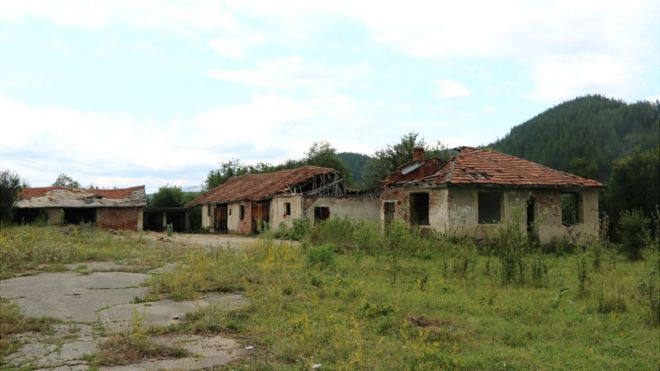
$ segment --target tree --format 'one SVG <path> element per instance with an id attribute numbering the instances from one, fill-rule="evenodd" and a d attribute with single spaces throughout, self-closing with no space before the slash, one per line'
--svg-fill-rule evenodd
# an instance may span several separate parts
<path id="1" fill-rule="evenodd" d="M 266 162 L 260 162 L 254 165 L 243 165 L 240 160 L 236 159 L 220 163 L 220 168 L 212 170 L 208 173 L 207 177 L 204 183 L 204 190 L 210 190 L 225 182 L 232 177 L 247 174 L 267 173 L 287 169 L 291 169 L 306 165 L 312 165 L 332 168 L 342 173 L 347 181 L 350 181 L 350 173 L 348 169 L 342 161 L 337 155 L 336 151 L 328 142 L 320 141 L 313 144 L 305 154 L 305 158 L 301 160 L 288 160 L 282 164 L 278 165 L 272 165 Z"/>
<path id="2" fill-rule="evenodd" d="M 159 188 L 158 192 L 152 195 L 149 201 L 149 207 L 182 207 L 185 205 L 186 199 L 185 195 L 181 188 L 182 187 L 166 185 Z"/>
<path id="3" fill-rule="evenodd" d="M 12 220 L 13 212 L 13 208 L 18 196 L 19 191 L 26 185 L 21 183 L 20 177 L 9 170 L 6 170 L 0 173 L 0 224 L 9 224 Z"/>
<path id="4" fill-rule="evenodd" d="M 229 161 L 220 163 L 220 169 L 215 169 L 210 171 L 204 183 L 205 190 L 210 190 L 225 182 L 232 177 L 252 173 L 260 173 L 271 172 L 279 168 L 271 165 L 265 162 L 260 162 L 255 165 L 243 165 L 240 160 L 234 159 Z"/>
<path id="5" fill-rule="evenodd" d="M 425 158 L 442 157 L 447 157 L 447 147 L 438 142 L 435 146 L 428 145 L 418 133 L 410 132 L 401 137 L 399 143 L 393 145 L 389 145 L 375 153 L 375 158 L 366 164 L 363 173 L 364 173 L 365 183 L 368 187 L 375 187 L 400 166 L 411 161 L 413 156 L 413 149 L 418 146 L 425 149 Z"/>
<path id="6" fill-rule="evenodd" d="M 331 168 L 341 173 L 346 181 L 350 183 L 351 175 L 347 167 L 341 159 L 337 155 L 336 149 L 331 146 L 329 142 L 325 141 L 321 141 L 317 142 L 314 142 L 305 154 L 304 164 L 309 165 Z"/>
<path id="7" fill-rule="evenodd" d="M 608 188 L 605 194 L 604 208 L 612 220 L 612 224 L 616 226 L 618 217 L 623 211 L 636 210 L 641 210 L 646 217 L 650 218 L 660 203 L 660 146 L 656 148 L 644 151 L 637 150 L 630 155 L 613 162 Z"/>
<path id="8" fill-rule="evenodd" d="M 80 183 L 63 173 L 61 173 L 57 178 L 55 182 L 51 185 L 53 186 L 57 186 L 67 188 L 80 188 Z"/>
<path id="9" fill-rule="evenodd" d="M 598 178 L 598 166 L 595 160 L 588 160 L 582 157 L 576 157 L 571 160 L 569 164 L 569 172 L 584 178 L 594 179 Z"/>

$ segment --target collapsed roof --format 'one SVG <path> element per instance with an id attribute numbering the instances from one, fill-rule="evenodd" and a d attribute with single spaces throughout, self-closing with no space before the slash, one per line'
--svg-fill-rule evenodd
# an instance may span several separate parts
<path id="1" fill-rule="evenodd" d="M 453 150 L 457 153 L 447 160 L 435 159 L 413 161 L 400 167 L 385 180 L 385 186 L 404 186 L 408 185 L 425 186 L 472 186 L 530 188 L 561 188 L 566 189 L 603 188 L 603 184 L 595 180 L 580 177 L 576 175 L 552 169 L 534 162 L 492 150 L 468 147 L 460 147 Z"/>
<path id="2" fill-rule="evenodd" d="M 231 178 L 224 183 L 216 187 L 189 203 L 188 206 L 194 206 L 211 203 L 218 203 L 240 201 L 260 201 L 269 199 L 278 194 L 286 193 L 313 192 L 320 194 L 332 188 L 339 187 L 343 193 L 343 178 L 335 169 L 308 165 L 294 169 L 288 169 L 270 173 L 247 174 Z"/>
<path id="3" fill-rule="evenodd" d="M 16 208 L 93 208 L 116 207 L 142 207 L 146 206 L 146 197 L 145 188 L 143 185 L 134 187 L 121 189 L 74 189 L 62 187 L 54 187 L 26 188 L 19 192 Z"/>

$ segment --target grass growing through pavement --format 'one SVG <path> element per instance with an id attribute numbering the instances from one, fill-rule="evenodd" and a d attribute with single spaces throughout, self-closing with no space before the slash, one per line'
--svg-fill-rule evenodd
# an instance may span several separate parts
<path id="1" fill-rule="evenodd" d="M 126 331 L 112 335 L 109 339 L 99 345 L 100 351 L 94 355 L 91 361 L 95 364 L 104 366 L 117 365 L 127 365 L 136 363 L 144 359 L 151 358 L 181 358 L 189 355 L 189 352 L 183 349 L 171 347 L 156 343 L 149 337 L 139 314 L 134 311 L 132 315 L 131 327 Z"/>
<path id="2" fill-rule="evenodd" d="M 518 243 L 495 238 L 492 245 L 479 247 L 468 241 L 453 243 L 425 238 L 413 231 L 396 228 L 389 236 L 372 235 L 379 240 L 358 242 L 345 238 L 359 233 L 360 225 L 327 224 L 332 231 L 310 231 L 315 243 L 300 247 L 288 245 L 276 246 L 267 238 L 258 246 L 239 252 L 225 251 L 189 256 L 169 278 L 190 286 L 184 297 L 188 297 L 198 291 L 236 289 L 245 290 L 252 304 L 247 308 L 231 312 L 210 306 L 192 315 L 179 331 L 237 333 L 260 350 L 244 362 L 248 368 L 301 369 L 319 363 L 330 369 L 493 369 L 497 368 L 570 369 L 577 368 L 656 369 L 659 361 L 657 323 L 657 250 L 646 250 L 644 262 L 632 262 L 610 249 L 588 247 L 571 254 L 544 254 L 520 244 L 521 251 L 492 251 L 500 244 Z M 179 291 L 169 290 L 158 280 L 153 286 L 162 293 L 177 296 Z"/>
<path id="3" fill-rule="evenodd" d="M 0 365 L 1 363 L 1 358 L 15 351 L 18 346 L 20 346 L 20 342 L 11 338 L 12 335 L 29 332 L 38 332 L 47 333 L 51 331 L 51 324 L 58 322 L 57 320 L 49 318 L 31 318 L 21 314 L 18 306 L 4 298 L 0 298 Z"/>
<path id="4" fill-rule="evenodd" d="M 4 226 L 0 230 L 0 279 L 6 279 L 22 273 L 33 271 L 60 271 L 65 270 L 63 264 L 75 262 L 94 261 L 114 261 L 128 263 L 149 268 L 173 260 L 182 253 L 179 249 L 143 239 L 139 235 L 126 233 L 99 231 L 90 228 L 70 226 L 63 227 L 15 226 L 8 227 Z"/>
<path id="5" fill-rule="evenodd" d="M 542 253 L 519 240 L 511 231 L 501 230 L 491 244 L 478 245 L 471 241 L 453 241 L 430 239 L 397 223 L 386 237 L 371 224 L 331 221 L 305 231 L 302 246 L 276 245 L 267 235 L 260 244 L 239 251 L 223 249 L 193 250 L 183 256 L 135 238 L 121 238 L 105 232 L 91 232 L 87 235 L 63 234 L 60 229 L 23 227 L 0 230 L 0 263 L 11 275 L 49 263 L 65 263 L 70 261 L 140 259 L 148 262 L 179 261 L 176 269 L 151 279 L 152 293 L 182 300 L 213 291 L 244 291 L 252 304 L 245 308 L 229 311 L 213 305 L 186 316 L 186 322 L 171 331 L 199 333 L 226 332 L 257 348 L 253 354 L 242 361 L 248 369 L 301 369 L 320 362 L 323 369 L 493 369 L 497 368 L 570 369 L 575 368 L 656 369 L 660 358 L 658 354 L 658 276 L 660 262 L 657 249 L 646 249 L 643 261 L 630 261 L 612 249 L 593 244 L 560 254 Z M 123 357 L 133 351 L 121 348 L 128 343 L 138 354 L 150 354 L 151 348 L 125 333 L 105 345 Z M 118 363 L 106 354 L 107 363 Z"/>

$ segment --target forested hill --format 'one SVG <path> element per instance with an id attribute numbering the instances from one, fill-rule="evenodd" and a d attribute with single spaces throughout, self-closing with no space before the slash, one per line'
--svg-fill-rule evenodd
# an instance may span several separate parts
<path id="1" fill-rule="evenodd" d="M 489 145 L 491 148 L 562 170 L 576 172 L 576 167 L 585 168 L 591 167 L 600 180 L 608 180 L 611 162 L 639 148 L 643 150 L 657 146 L 659 141 L 660 107 L 657 103 L 641 102 L 630 104 L 596 95 L 581 97 L 562 103 L 515 127 L 503 138 Z M 587 161 L 575 160 L 581 158 Z"/>
<path id="2" fill-rule="evenodd" d="M 356 185 L 360 186 L 363 182 L 363 173 L 364 167 L 367 162 L 372 159 L 370 156 L 363 154 L 351 152 L 342 152 L 337 154 L 337 155 L 350 171 L 351 175 L 352 182 Z"/>

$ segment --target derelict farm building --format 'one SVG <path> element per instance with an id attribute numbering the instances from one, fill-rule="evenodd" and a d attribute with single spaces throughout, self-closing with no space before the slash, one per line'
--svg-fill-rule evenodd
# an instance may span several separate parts
<path id="1" fill-rule="evenodd" d="M 401 219 L 415 225 L 435 231 L 481 238 L 492 232 L 505 221 L 518 223 L 520 228 L 536 235 L 541 243 L 548 243 L 557 238 L 567 238 L 574 241 L 584 237 L 598 237 L 599 219 L 598 203 L 599 191 L 604 185 L 594 180 L 555 170 L 533 162 L 491 150 L 466 147 L 454 149 L 452 156 L 447 160 L 437 158 L 424 160 L 424 151 L 417 147 L 413 160 L 399 168 L 386 179 L 382 196 L 381 218 L 386 225 L 395 219 Z M 562 202 L 568 202 L 571 215 L 562 214 Z"/>
<path id="2" fill-rule="evenodd" d="M 277 228 L 281 225 L 291 227 L 294 219 L 307 218 L 316 222 L 333 217 L 379 221 L 379 198 L 347 192 L 343 176 L 334 169 L 314 166 L 305 166 L 294 169 L 288 169 L 270 173 L 248 174 L 232 178 L 189 203 L 188 206 L 202 206 L 202 227 L 217 232 L 227 232 L 248 234 L 257 232 L 260 224 L 265 223 L 271 228 Z"/>
<path id="3" fill-rule="evenodd" d="M 117 229 L 142 230 L 143 222 L 143 210 L 146 205 L 145 186 L 138 186 L 124 189 L 76 189 L 57 187 L 25 188 L 19 193 L 18 198 L 14 211 L 14 220 L 19 223 L 27 223 L 32 222 L 38 218 L 43 218 L 46 223 L 52 225 L 88 223 L 94 223 L 97 227 L 105 229 Z"/>

